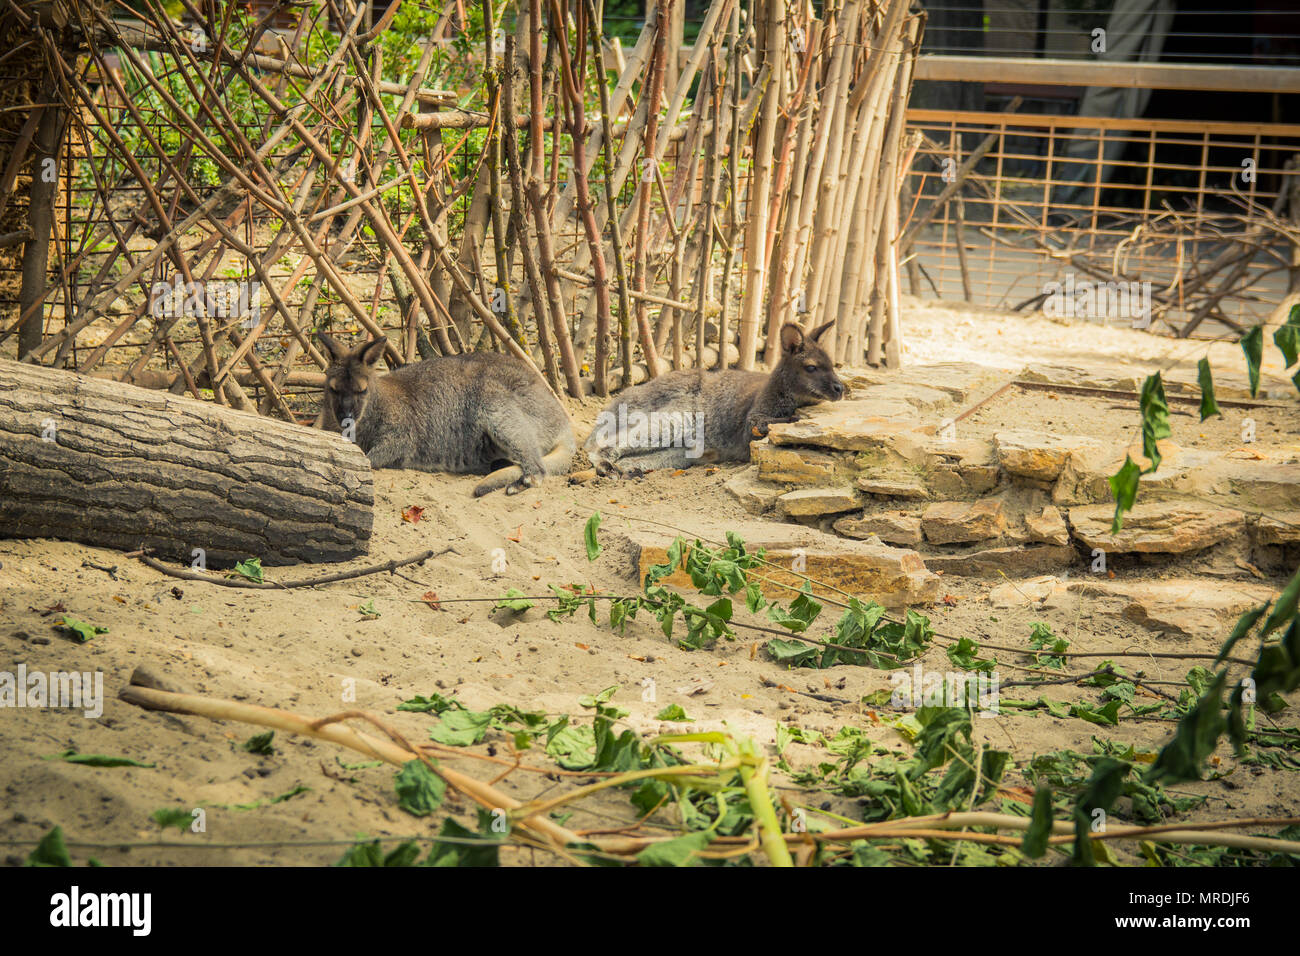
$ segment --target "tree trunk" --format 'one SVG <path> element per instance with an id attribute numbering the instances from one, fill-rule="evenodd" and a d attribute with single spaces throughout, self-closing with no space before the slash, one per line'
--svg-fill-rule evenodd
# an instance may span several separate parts
<path id="1" fill-rule="evenodd" d="M 167 557 L 193 563 L 200 548 L 207 566 L 218 566 L 255 556 L 265 564 L 345 560 L 367 552 L 372 523 L 373 487 L 369 463 L 359 448 L 337 436 L 158 392 L 31 365 L 0 360 L 0 537 L 50 537 L 127 550 L 145 547 Z"/>

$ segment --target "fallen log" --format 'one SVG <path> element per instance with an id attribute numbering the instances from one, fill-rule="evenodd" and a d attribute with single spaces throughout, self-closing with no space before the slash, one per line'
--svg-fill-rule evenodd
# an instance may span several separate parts
<path id="1" fill-rule="evenodd" d="M 265 564 L 341 561 L 367 552 L 373 517 L 373 482 L 368 460 L 358 447 L 335 435 L 159 392 L 28 364 L 0 360 L 0 537 L 50 537 L 127 550 L 144 549 L 191 564 L 201 555 L 208 566 L 220 566 L 257 556 Z"/>

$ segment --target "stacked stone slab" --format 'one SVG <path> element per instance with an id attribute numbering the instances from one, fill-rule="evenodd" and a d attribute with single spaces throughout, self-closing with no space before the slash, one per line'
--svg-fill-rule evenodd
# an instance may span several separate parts
<path id="1" fill-rule="evenodd" d="M 963 412 L 1018 380 L 1103 391 L 1133 393 L 1141 379 L 1130 370 L 1037 365 L 1013 375 L 971 364 L 949 363 L 890 372 L 853 371 L 844 375 L 851 392 L 843 402 L 811 407 L 799 422 L 772 425 L 767 439 L 752 444 L 752 465 L 726 485 L 749 512 L 768 514 L 851 539 L 915 549 L 931 571 L 982 576 L 1035 573 L 1124 556 L 1143 561 L 1243 561 L 1266 567 L 1293 565 L 1300 556 L 1300 443 L 1259 442 L 1225 452 L 1185 448 L 1170 438 L 1159 443 L 1163 459 L 1156 473 L 1142 477 L 1139 501 L 1119 535 L 1108 534 L 1114 507 L 1109 481 L 1128 455 L 1145 468 L 1140 444 L 1126 446 L 1094 436 L 1051 433 L 1025 422 L 972 439 L 958 421 Z M 1248 387 L 1227 377 L 1218 390 L 1219 398 L 1248 396 Z M 1195 385 L 1169 381 L 1167 394 L 1194 394 Z"/>

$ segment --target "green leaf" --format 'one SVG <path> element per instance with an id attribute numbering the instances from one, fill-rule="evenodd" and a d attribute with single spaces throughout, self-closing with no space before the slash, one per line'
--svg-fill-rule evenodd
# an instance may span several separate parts
<path id="1" fill-rule="evenodd" d="M 788 610 L 774 602 L 768 606 L 767 615 L 771 621 L 795 633 L 801 633 L 806 630 L 822 611 L 822 604 L 813 599 L 809 591 L 809 585 L 805 582 L 803 591 L 791 604 Z"/>
<path id="2" fill-rule="evenodd" d="M 419 853 L 419 844 L 414 841 L 405 841 L 384 856 L 379 839 L 366 843 L 358 843 L 352 847 L 333 865 L 337 867 L 407 867 L 414 866 Z"/>
<path id="3" fill-rule="evenodd" d="M 596 532 L 601 522 L 601 515 L 597 510 L 588 520 L 584 528 L 584 538 L 588 560 L 593 561 L 598 557 L 601 551 L 601 547 L 597 540 Z"/>
<path id="4" fill-rule="evenodd" d="M 1131 769 L 1128 763 L 1109 757 L 1103 757 L 1096 762 L 1091 776 L 1079 798 L 1074 811 L 1076 837 L 1072 862 L 1076 865 L 1093 865 L 1095 849 L 1089 837 L 1095 810 L 1100 810 L 1109 815 L 1114 802 L 1121 795 L 1124 779 Z"/>
<path id="5" fill-rule="evenodd" d="M 1206 692 L 1178 723 L 1173 739 L 1163 747 L 1146 775 L 1150 782 L 1179 783 L 1200 778 L 1202 764 L 1214 750 L 1219 738 L 1227 726 L 1222 713 L 1222 699 L 1227 677 L 1227 670 L 1220 672 Z"/>
<path id="6" fill-rule="evenodd" d="M 471 746 L 482 741 L 493 717 L 492 711 L 476 712 L 465 709 L 452 709 L 441 716 L 438 723 L 429 731 L 431 740 L 450 746 Z"/>
<path id="7" fill-rule="evenodd" d="M 26 858 L 24 866 L 41 867 L 72 867 L 72 862 L 66 847 L 61 827 L 56 825 L 46 834 Z"/>
<path id="8" fill-rule="evenodd" d="M 775 662 L 792 666 L 801 666 L 814 660 L 819 655 L 819 648 L 814 646 L 795 641 L 778 638 L 772 638 L 765 646 L 765 650 L 770 654 Z"/>
<path id="9" fill-rule="evenodd" d="M 130 758 L 93 754 L 82 754 L 70 749 L 57 754 L 49 755 L 42 758 L 46 760 L 57 759 L 65 762 L 104 768 L 127 767 L 155 768 L 156 764 L 140 762 Z"/>
<path id="10" fill-rule="evenodd" d="M 1300 327 L 1288 324 L 1280 327 L 1275 331 L 1273 338 L 1274 344 L 1282 353 L 1285 360 L 1284 368 L 1289 368 L 1296 364 L 1300 350 Z"/>
<path id="11" fill-rule="evenodd" d="M 478 811 L 479 832 L 472 831 L 449 818 L 445 820 L 439 832 L 440 836 L 454 839 L 458 842 L 443 841 L 435 842 L 423 865 L 441 867 L 499 867 L 498 849 L 508 833 L 498 832 L 492 828 L 493 815 L 481 807 Z M 472 839 L 473 843 L 459 842 Z"/>
<path id="12" fill-rule="evenodd" d="M 1261 631 L 1261 637 L 1266 637 L 1274 630 L 1296 617 L 1297 613 L 1297 606 L 1300 601 L 1300 570 L 1295 575 L 1273 604 L 1273 610 L 1265 621 Z"/>
<path id="13" fill-rule="evenodd" d="M 1211 415 L 1222 415 L 1217 403 L 1210 364 L 1207 358 L 1201 358 L 1198 363 L 1198 382 L 1201 391 L 1200 410 L 1200 419 L 1202 423 Z"/>
<path id="14" fill-rule="evenodd" d="M 442 803 L 445 795 L 446 783 L 426 766 L 421 760 L 413 759 L 404 764 L 395 776 L 395 786 L 397 793 L 399 807 L 415 816 L 426 816 L 436 810 Z"/>
<path id="15" fill-rule="evenodd" d="M 595 708 L 610 701 L 615 694 L 620 688 L 621 685 L 611 685 L 595 695 L 584 695 L 578 699 L 579 704 L 583 707 L 589 709 Z"/>
<path id="16" fill-rule="evenodd" d="M 967 637 L 961 637 L 955 645 L 950 645 L 946 650 L 947 655 L 952 663 L 961 670 L 991 672 L 996 665 L 996 661 L 991 659 L 983 659 L 975 657 L 979 651 L 979 644 Z"/>
<path id="17" fill-rule="evenodd" d="M 272 744 L 274 736 L 274 730 L 253 736 L 242 745 L 243 749 L 251 753 L 269 756 L 274 754 L 274 748 Z"/>
<path id="18" fill-rule="evenodd" d="M 150 814 L 151 819 L 161 828 L 175 827 L 183 833 L 189 830 L 194 820 L 194 816 L 191 810 L 183 808 L 160 808 Z"/>
<path id="19" fill-rule="evenodd" d="M 657 714 L 655 719 L 667 721 L 692 721 L 693 719 L 688 717 L 683 708 L 678 704 L 670 704 L 664 708 Z"/>
<path id="20" fill-rule="evenodd" d="M 1118 711 L 1123 701 L 1116 699 L 1102 707 L 1096 708 L 1080 704 L 1073 705 L 1071 709 L 1074 716 L 1095 724 L 1107 726 L 1116 726 L 1118 722 Z"/>
<path id="21" fill-rule="evenodd" d="M 1256 397 L 1259 385 L 1263 346 L 1262 337 L 1263 333 L 1262 326 L 1258 325 L 1253 328 L 1239 341 L 1246 358 L 1250 384 L 1250 391 L 1252 398 Z"/>
<path id="22" fill-rule="evenodd" d="M 420 696 L 401 702 L 396 709 L 400 711 L 423 712 L 432 712 L 436 714 L 441 714 L 450 708 L 462 706 L 457 701 L 445 697 L 435 692 L 429 697 Z"/>
<path id="23" fill-rule="evenodd" d="M 248 560 L 238 563 L 234 566 L 232 575 L 237 574 L 247 579 L 256 583 L 263 583 L 263 569 L 259 558 L 249 558 Z"/>
<path id="24" fill-rule="evenodd" d="M 1116 503 L 1116 507 L 1110 534 L 1118 534 L 1123 524 L 1123 514 L 1133 508 L 1142 471 L 1126 453 L 1126 460 L 1116 474 L 1107 479 Z"/>
<path id="25" fill-rule="evenodd" d="M 1267 611 L 1270 604 L 1266 603 L 1256 608 L 1247 611 L 1239 617 L 1231 633 L 1222 646 L 1216 659 L 1215 664 L 1222 663 L 1229 654 L 1236 643 L 1250 631 L 1261 616 Z"/>
<path id="26" fill-rule="evenodd" d="M 1153 473 L 1158 469 L 1161 459 L 1157 444 L 1158 439 L 1168 438 L 1172 434 L 1169 418 L 1169 412 L 1160 372 L 1148 377 L 1143 384 L 1140 397 L 1140 403 L 1142 419 L 1143 454 L 1151 463 L 1146 472 Z"/>
<path id="27" fill-rule="evenodd" d="M 379 618 L 381 615 L 375 606 L 373 597 L 368 600 L 368 601 L 358 607 L 358 612 L 367 619 L 371 620 Z"/>
<path id="28" fill-rule="evenodd" d="M 520 613 L 534 606 L 534 602 L 527 599 L 523 592 L 511 587 L 493 608 L 493 611 L 502 610 L 508 610 L 516 613 Z"/>
<path id="29" fill-rule="evenodd" d="M 1025 834 L 1021 847 L 1022 853 L 1031 858 L 1038 858 L 1043 856 L 1048 846 L 1048 840 L 1051 835 L 1054 821 L 1051 789 L 1041 787 L 1035 790 L 1031 823 Z"/>
<path id="30" fill-rule="evenodd" d="M 651 845 L 637 854 L 637 862 L 643 866 L 671 866 L 675 867 L 693 865 L 696 860 L 696 854 L 708 846 L 710 838 L 708 832 L 692 832 L 676 838 Z"/>
<path id="31" fill-rule="evenodd" d="M 84 644 L 98 634 L 106 633 L 110 630 L 106 627 L 93 625 L 65 614 L 55 626 L 68 632 L 80 642 Z"/>

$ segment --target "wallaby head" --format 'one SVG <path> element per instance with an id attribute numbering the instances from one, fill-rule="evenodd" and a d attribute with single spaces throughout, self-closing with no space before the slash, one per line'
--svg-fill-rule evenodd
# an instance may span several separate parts
<path id="1" fill-rule="evenodd" d="M 784 324 L 780 330 L 781 358 L 772 375 L 782 390 L 799 404 L 809 404 L 824 400 L 837 401 L 845 395 L 845 386 L 836 374 L 831 357 L 816 341 L 835 323 L 833 319 L 807 334 L 797 324 Z"/>
<path id="2" fill-rule="evenodd" d="M 316 334 L 331 359 L 331 366 L 326 370 L 325 385 L 325 400 L 337 423 L 342 423 L 350 419 L 355 423 L 361 420 L 373 396 L 378 375 L 374 367 L 383 354 L 386 344 L 384 339 L 376 339 L 349 350 L 324 332 Z"/>

